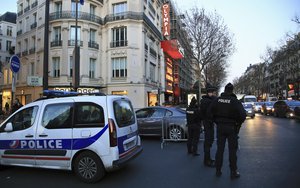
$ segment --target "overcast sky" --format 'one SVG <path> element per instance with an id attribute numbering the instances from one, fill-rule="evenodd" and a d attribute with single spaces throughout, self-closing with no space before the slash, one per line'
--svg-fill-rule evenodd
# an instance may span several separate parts
<path id="1" fill-rule="evenodd" d="M 290 20 L 296 15 L 300 16 L 300 0 L 173 0 L 182 11 L 188 10 L 195 6 L 202 7 L 209 11 L 215 11 L 223 17 L 225 23 L 234 35 L 234 40 L 236 47 L 236 52 L 230 59 L 229 76 L 227 81 L 232 81 L 234 78 L 242 75 L 250 64 L 255 64 L 260 62 L 260 56 L 264 54 L 267 46 L 274 48 L 280 47 L 279 41 L 282 40 L 287 32 L 293 33 L 300 32 L 300 27 Z M 7 0 L 2 2 L 0 9 L 0 15 L 8 11 L 16 12 L 17 10 L 16 4 L 17 0 Z"/>

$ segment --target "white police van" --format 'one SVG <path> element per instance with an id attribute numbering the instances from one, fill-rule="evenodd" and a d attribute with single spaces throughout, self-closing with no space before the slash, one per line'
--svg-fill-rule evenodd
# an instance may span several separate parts
<path id="1" fill-rule="evenodd" d="M 71 93 L 51 91 L 46 91 L 47 98 L 33 102 L 24 106 L 9 117 L 0 125 L 0 166 L 10 165 L 32 167 L 58 169 L 69 170 L 73 170 L 82 181 L 90 183 L 98 181 L 104 176 L 106 172 L 118 168 L 142 152 L 141 141 L 138 132 L 136 117 L 130 101 L 127 97 L 121 96 L 71 96 L 76 93 Z M 51 98 L 54 96 L 61 96 L 57 98 Z"/>

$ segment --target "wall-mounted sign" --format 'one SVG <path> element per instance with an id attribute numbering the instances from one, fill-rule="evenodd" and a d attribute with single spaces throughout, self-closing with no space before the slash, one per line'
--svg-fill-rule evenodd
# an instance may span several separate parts
<path id="1" fill-rule="evenodd" d="M 169 3 L 167 3 L 162 6 L 163 24 L 163 36 L 169 36 L 170 34 L 170 7 Z"/>
<path id="2" fill-rule="evenodd" d="M 42 86 L 42 77 L 34 76 L 28 76 L 27 79 L 27 85 L 30 86 Z"/>

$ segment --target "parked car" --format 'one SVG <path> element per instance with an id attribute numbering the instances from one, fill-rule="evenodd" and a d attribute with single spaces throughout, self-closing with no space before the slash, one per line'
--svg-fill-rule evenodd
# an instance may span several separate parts
<path id="1" fill-rule="evenodd" d="M 255 112 L 253 104 L 249 103 L 243 103 L 243 106 L 246 112 L 247 116 L 251 117 L 253 119 L 255 116 Z"/>
<path id="2" fill-rule="evenodd" d="M 186 112 L 179 108 L 154 106 L 156 107 L 148 107 L 137 110 L 136 113 L 137 120 L 139 132 L 140 135 L 162 136 L 162 125 L 164 124 L 165 129 L 164 130 L 164 134 L 167 138 L 176 140 L 186 138 L 187 134 L 187 129 Z"/>
<path id="3" fill-rule="evenodd" d="M 261 113 L 261 109 L 263 104 L 265 103 L 263 102 L 255 102 L 254 104 L 255 112 L 257 113 Z"/>
<path id="4" fill-rule="evenodd" d="M 261 109 L 262 114 L 267 115 L 272 115 L 273 113 L 273 107 L 275 102 L 264 102 Z"/>
<path id="5" fill-rule="evenodd" d="M 294 110 L 296 107 L 300 107 L 300 101 L 288 100 L 282 100 L 275 102 L 274 107 L 274 108 L 273 112 L 274 116 L 279 117 L 293 118 L 295 114 L 294 115 Z"/>
<path id="6" fill-rule="evenodd" d="M 300 120 L 300 107 L 295 107 L 294 112 L 295 117 L 296 119 Z"/>

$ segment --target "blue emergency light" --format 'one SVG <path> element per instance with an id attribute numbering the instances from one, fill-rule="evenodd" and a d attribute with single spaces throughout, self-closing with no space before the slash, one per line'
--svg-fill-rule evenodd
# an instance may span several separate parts
<path id="1" fill-rule="evenodd" d="M 48 97 L 61 97 L 72 96 L 76 96 L 80 93 L 76 92 L 69 92 L 65 91 L 51 90 L 44 90 L 43 92 L 43 96 Z"/>

